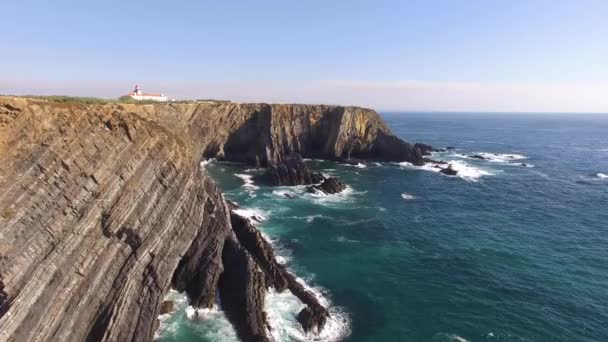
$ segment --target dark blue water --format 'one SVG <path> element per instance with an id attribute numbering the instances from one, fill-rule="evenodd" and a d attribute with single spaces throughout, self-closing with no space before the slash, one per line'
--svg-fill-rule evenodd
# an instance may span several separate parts
<path id="1" fill-rule="evenodd" d="M 433 158 L 451 161 L 460 172 L 456 178 L 433 172 L 432 168 L 416 168 L 406 164 L 370 163 L 361 168 L 311 160 L 310 165 L 328 174 L 338 176 L 353 188 L 345 194 L 331 197 L 316 197 L 305 194 L 302 188 L 267 188 L 248 183 L 247 177 L 261 171 L 223 164 L 207 165 L 208 170 L 226 190 L 227 196 L 251 211 L 268 217 L 261 227 L 293 271 L 330 304 L 335 318 L 320 340 L 343 339 L 351 341 L 608 341 L 608 177 L 608 115 L 563 115 L 395 113 L 383 115 L 394 133 L 409 141 L 426 142 L 438 147 L 455 146 L 457 150 L 436 154 Z M 234 334 L 220 312 L 212 312 L 206 321 L 189 321 L 183 311 L 165 319 L 162 336 L 167 340 L 234 340 Z M 290 295 L 272 293 L 266 304 L 277 340 L 314 340 L 303 335 L 293 317 L 302 305 Z M 478 160 L 462 157 L 473 153 L 484 153 L 492 160 Z M 295 199 L 284 198 L 284 191 L 296 195 Z"/>

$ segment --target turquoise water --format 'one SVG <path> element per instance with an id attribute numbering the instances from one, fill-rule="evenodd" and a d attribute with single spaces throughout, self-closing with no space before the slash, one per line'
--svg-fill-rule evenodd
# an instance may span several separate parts
<path id="1" fill-rule="evenodd" d="M 426 142 L 438 147 L 455 146 L 457 150 L 435 155 L 436 159 L 453 160 L 462 177 L 449 177 L 425 168 L 389 163 L 369 163 L 362 168 L 321 161 L 308 161 L 312 167 L 340 178 L 352 187 L 343 195 L 318 197 L 304 193 L 302 188 L 268 188 L 251 183 L 247 178 L 259 171 L 229 164 L 210 164 L 205 166 L 226 191 L 226 197 L 236 201 L 251 212 L 264 215 L 266 219 L 260 228 L 266 234 L 288 266 L 331 306 L 334 319 L 325 335 L 317 340 L 345 339 L 353 341 L 608 341 L 608 177 L 608 116 L 572 115 L 509 115 L 387 113 L 383 115 L 395 134 L 409 141 Z M 176 314 L 163 318 L 162 337 L 168 341 L 234 341 L 234 332 L 218 310 L 209 310 L 205 320 L 188 320 L 184 302 Z M 277 341 L 306 340 L 293 319 L 301 305 L 292 295 L 271 293 L 266 304 Z M 459 154 L 488 153 L 490 161 L 464 158 Z M 286 190 L 296 195 L 295 199 L 284 198 Z"/>

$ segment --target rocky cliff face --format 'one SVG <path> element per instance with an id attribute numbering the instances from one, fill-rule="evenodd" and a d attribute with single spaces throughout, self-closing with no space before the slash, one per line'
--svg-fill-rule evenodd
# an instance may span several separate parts
<path id="1" fill-rule="evenodd" d="M 202 156 L 214 157 L 263 166 L 278 162 L 293 151 L 304 156 L 333 159 L 353 157 L 387 161 L 423 162 L 420 151 L 393 136 L 375 112 L 361 108 L 293 105 L 187 103 L 148 105 L 96 105 L 64 104 L 0 96 L 0 341 L 150 341 L 158 325 L 157 318 L 165 294 L 171 287 L 187 292 L 193 306 L 210 307 L 219 295 L 225 304 L 227 314 L 244 340 L 265 341 L 267 324 L 263 310 L 263 297 L 267 284 L 281 290 L 290 289 L 309 306 L 298 317 L 306 329 L 321 328 L 328 312 L 291 280 L 293 276 L 276 264 L 263 241 L 255 241 L 255 229 L 232 217 L 221 192 L 199 167 Z"/>

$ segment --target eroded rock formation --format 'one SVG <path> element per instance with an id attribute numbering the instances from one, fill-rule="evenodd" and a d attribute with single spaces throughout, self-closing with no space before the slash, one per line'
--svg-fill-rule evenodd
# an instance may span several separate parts
<path id="1" fill-rule="evenodd" d="M 291 153 L 278 163 L 270 163 L 267 171 L 264 176 L 273 184 L 279 186 L 286 185 L 290 186 L 297 185 L 304 185 L 322 182 L 324 178 L 320 173 L 311 171 L 299 154 L 295 153 Z"/>
<path id="2" fill-rule="evenodd" d="M 221 192 L 199 166 L 202 156 L 242 162 L 263 166 L 280 163 L 290 154 L 330 159 L 347 158 L 366 158 L 381 161 L 407 161 L 417 165 L 424 163 L 420 151 L 394 136 L 374 111 L 351 107 L 220 103 L 138 104 L 89 105 L 0 97 L 0 293 L 0 341 L 152 341 L 165 293 L 171 288 L 187 292 L 194 306 L 209 307 L 220 297 L 225 305 L 226 313 L 243 339 L 265 341 L 267 324 L 263 308 L 264 287 L 269 284 L 278 289 L 289 289 L 308 306 L 298 317 L 305 330 L 321 329 L 329 314 L 299 282 L 273 259 L 270 247 L 250 234 L 257 235 L 241 222 L 237 224 Z"/>
<path id="3" fill-rule="evenodd" d="M 343 191 L 346 189 L 346 185 L 338 180 L 336 177 L 330 177 L 325 179 L 321 184 L 309 186 L 306 191 L 313 193 L 320 192 L 327 194 L 335 194 Z"/>

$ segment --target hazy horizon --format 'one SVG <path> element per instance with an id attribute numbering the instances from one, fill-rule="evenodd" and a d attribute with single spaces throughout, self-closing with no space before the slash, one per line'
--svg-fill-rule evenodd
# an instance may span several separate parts
<path id="1" fill-rule="evenodd" d="M 289 3 L 270 1 L 258 4 L 237 4 L 186 1 L 177 6 L 155 1 L 121 3 L 117 1 L 89 4 L 72 1 L 27 1 L 5 4 L 7 16 L 0 24 L 1 31 L 12 33 L 4 38 L 7 53 L 0 55 L 0 93 L 20 95 L 62 95 L 116 98 L 129 92 L 136 83 L 143 91 L 160 92 L 177 99 L 215 98 L 241 102 L 320 103 L 364 106 L 384 111 L 522 112 L 549 113 L 608 113 L 608 23 L 608 2 L 574 1 L 469 1 L 466 6 L 448 1 L 430 3 L 419 1 L 374 1 Z"/>

